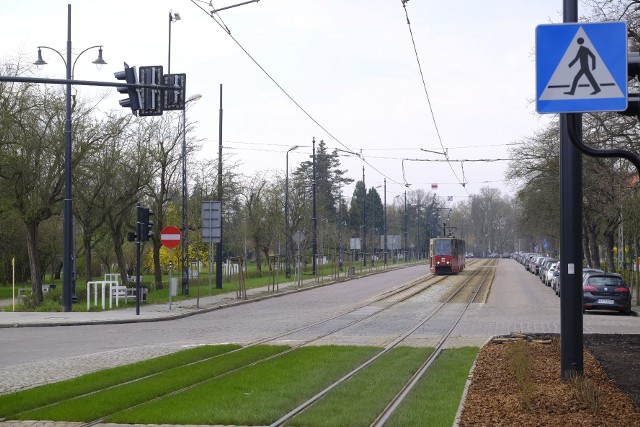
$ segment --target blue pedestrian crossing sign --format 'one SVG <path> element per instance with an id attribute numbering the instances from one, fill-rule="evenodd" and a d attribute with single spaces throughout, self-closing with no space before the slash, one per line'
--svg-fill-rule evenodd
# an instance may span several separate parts
<path id="1" fill-rule="evenodd" d="M 536 108 L 539 113 L 573 113 L 611 111 L 622 111 L 627 109 L 627 27 L 625 22 L 609 22 L 605 23 L 587 23 L 540 25 L 536 28 Z"/>

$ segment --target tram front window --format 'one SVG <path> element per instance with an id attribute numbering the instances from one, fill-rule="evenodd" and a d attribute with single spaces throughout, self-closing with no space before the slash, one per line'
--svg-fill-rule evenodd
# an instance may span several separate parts
<path id="1" fill-rule="evenodd" d="M 451 255 L 451 240 L 446 239 L 446 240 L 442 239 L 444 240 L 436 240 L 435 243 L 435 255 Z"/>

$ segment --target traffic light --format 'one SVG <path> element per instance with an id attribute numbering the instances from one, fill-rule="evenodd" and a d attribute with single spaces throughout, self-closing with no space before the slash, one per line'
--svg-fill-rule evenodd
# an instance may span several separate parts
<path id="1" fill-rule="evenodd" d="M 141 106 L 139 113 L 140 116 L 153 116 L 162 115 L 164 100 L 162 95 L 162 91 L 158 88 L 151 88 L 143 87 L 141 90 L 140 102 Z M 141 84 L 152 85 L 161 85 L 163 81 L 163 66 L 141 66 L 139 69 L 139 81 Z"/>
<path id="2" fill-rule="evenodd" d="M 168 74 L 163 76 L 163 82 L 164 86 L 171 86 L 176 88 L 175 90 L 165 89 L 164 92 L 164 110 L 183 110 L 185 106 L 186 74 L 182 73 L 183 74 Z"/>
<path id="3" fill-rule="evenodd" d="M 121 99 L 118 103 L 123 107 L 130 107 L 135 116 L 140 108 L 139 94 L 138 94 L 137 88 L 128 86 L 121 86 L 116 88 L 119 93 L 128 94 L 129 98 Z M 115 72 L 114 75 L 118 80 L 125 80 L 129 84 L 138 84 L 135 67 L 129 67 L 127 63 L 124 63 L 125 69 L 122 71 Z"/>
<path id="4" fill-rule="evenodd" d="M 139 236 L 139 241 L 148 241 L 154 234 L 151 229 L 155 223 L 149 219 L 154 214 L 153 211 L 147 208 L 138 207 L 138 214 Z"/>

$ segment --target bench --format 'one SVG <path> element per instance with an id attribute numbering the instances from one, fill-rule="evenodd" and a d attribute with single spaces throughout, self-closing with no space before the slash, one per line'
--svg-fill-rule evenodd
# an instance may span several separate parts
<path id="1" fill-rule="evenodd" d="M 136 287 L 128 287 L 127 289 L 126 287 L 126 292 L 125 301 L 127 301 L 130 299 L 134 301 L 136 300 Z M 148 288 L 146 287 L 141 286 L 141 302 L 146 302 L 148 292 Z"/>

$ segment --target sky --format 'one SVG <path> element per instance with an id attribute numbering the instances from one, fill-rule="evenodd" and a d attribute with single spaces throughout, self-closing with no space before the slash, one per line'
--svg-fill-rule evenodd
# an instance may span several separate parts
<path id="1" fill-rule="evenodd" d="M 215 161 L 218 152 L 219 114 L 222 84 L 223 152 L 244 176 L 263 171 L 284 173 L 287 149 L 300 146 L 289 154 L 290 171 L 311 156 L 313 139 L 339 151 L 341 166 L 354 181 L 362 180 L 363 168 L 367 188 L 382 186 L 386 178 L 388 204 L 408 190 L 424 189 L 456 204 L 486 187 L 498 188 L 503 194 L 513 194 L 516 189 L 504 181 L 509 148 L 531 136 L 551 118 L 535 113 L 535 26 L 561 22 L 562 0 L 411 1 L 392 0 L 262 0 L 221 11 L 211 19 L 212 3 L 195 0 L 112 0 L 105 2 L 78 0 L 72 3 L 72 41 L 76 80 L 116 81 L 113 73 L 123 69 L 123 61 L 132 66 L 163 65 L 166 73 L 171 25 L 171 72 L 187 74 L 187 96 L 202 94 L 187 110 L 188 120 L 196 122 L 195 136 L 202 140 L 201 159 Z M 5 1 L 0 37 L 0 57 L 10 60 L 20 57 L 25 64 L 35 61 L 39 44 L 66 53 L 68 1 L 50 0 Z M 34 74 L 39 77 L 64 78 L 64 62 L 52 51 L 43 49 L 43 57 L 49 64 Z M 124 96 L 109 88 L 78 87 L 81 96 L 109 92 L 109 96 L 99 107 L 105 110 L 122 110 L 117 101 Z M 97 56 L 96 48 L 75 56 L 93 45 L 102 45 L 105 64 L 100 71 L 91 63 Z M 245 1 L 213 0 L 213 7 L 218 9 Z M 169 11 L 179 12 L 181 20 L 169 24 Z M 353 184 L 343 194 L 351 196 Z"/>

